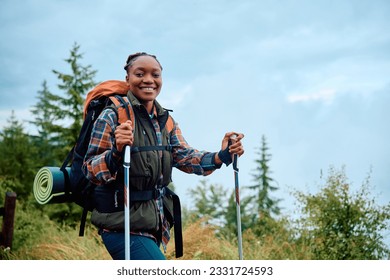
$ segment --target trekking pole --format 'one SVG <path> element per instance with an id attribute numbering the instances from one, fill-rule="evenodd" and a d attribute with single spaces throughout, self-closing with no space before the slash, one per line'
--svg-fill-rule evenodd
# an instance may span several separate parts
<path id="1" fill-rule="evenodd" d="M 238 247 L 239 257 L 240 260 L 243 260 L 243 252 L 242 241 L 241 220 L 240 202 L 239 185 L 238 174 L 239 170 L 238 165 L 238 155 L 234 153 L 233 158 L 233 165 L 235 184 L 235 192 L 236 206 L 237 226 Z M 236 135 L 234 135 L 230 138 L 234 140 L 236 137 Z"/>
<path id="2" fill-rule="evenodd" d="M 128 144 L 125 148 L 124 163 L 123 162 L 124 170 L 124 203 L 125 219 L 124 217 L 125 229 L 124 231 L 125 235 L 125 260 L 130 260 L 130 205 L 130 181 L 129 179 L 130 175 L 131 149 L 129 145 Z"/>

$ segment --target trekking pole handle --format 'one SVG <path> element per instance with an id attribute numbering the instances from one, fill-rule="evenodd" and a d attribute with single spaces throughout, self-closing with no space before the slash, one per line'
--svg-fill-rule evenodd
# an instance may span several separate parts
<path id="1" fill-rule="evenodd" d="M 131 157 L 131 147 L 128 145 L 125 146 L 124 160 L 123 164 L 125 168 L 126 168 L 130 167 Z"/>
<path id="2" fill-rule="evenodd" d="M 238 156 L 237 154 L 233 154 L 233 169 L 237 172 L 239 171 L 238 164 Z M 235 141 L 237 137 L 237 135 L 235 134 L 233 135 L 229 138 L 233 141 Z"/>

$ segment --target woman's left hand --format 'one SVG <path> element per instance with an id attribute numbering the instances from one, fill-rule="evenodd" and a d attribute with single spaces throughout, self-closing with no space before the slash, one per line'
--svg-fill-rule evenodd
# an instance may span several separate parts
<path id="1" fill-rule="evenodd" d="M 226 133 L 222 141 L 221 150 L 223 150 L 227 148 L 229 144 L 229 140 L 230 141 L 229 152 L 231 155 L 236 154 L 239 156 L 242 156 L 240 155 L 244 154 L 244 149 L 243 145 L 241 141 L 244 137 L 244 134 L 235 132 L 230 132 Z"/>
<path id="2" fill-rule="evenodd" d="M 224 163 L 228 166 L 232 161 L 232 155 L 236 153 L 239 157 L 240 156 L 244 153 L 244 149 L 243 145 L 241 141 L 244 137 L 245 136 L 241 133 L 233 132 L 230 132 L 226 133 L 222 141 L 221 150 L 219 153 L 216 153 L 215 158 L 215 162 L 216 164 L 220 164 Z"/>

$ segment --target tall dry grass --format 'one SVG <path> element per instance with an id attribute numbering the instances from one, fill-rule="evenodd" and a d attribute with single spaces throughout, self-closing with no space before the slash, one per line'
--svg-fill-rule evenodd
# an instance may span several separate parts
<path id="1" fill-rule="evenodd" d="M 39 225 L 38 218 L 28 226 L 26 222 L 15 233 L 18 239 L 23 238 L 23 242 L 19 242 L 17 250 L 0 252 L 0 259 L 31 260 L 112 260 L 95 228 L 91 226 L 87 227 L 84 237 L 79 237 L 77 229 L 65 225 L 59 226 L 51 221 L 42 218 Z M 237 238 L 227 239 L 216 235 L 217 228 L 207 223 L 207 220 L 193 220 L 186 224 L 183 231 L 184 255 L 178 260 L 234 260 L 238 259 L 238 251 Z M 281 230 L 277 230 L 275 234 L 260 237 L 251 230 L 246 230 L 243 234 L 243 245 L 244 259 L 249 260 L 294 259 L 309 259 L 312 257 L 309 252 L 304 246 L 289 243 L 287 234 Z M 175 259 L 174 235 L 168 246 L 166 256 L 169 261 Z M 29 236 L 27 232 L 31 233 Z"/>
<path id="2" fill-rule="evenodd" d="M 180 260 L 235 260 L 239 259 L 238 252 L 238 245 L 237 238 L 227 239 L 216 235 L 216 228 L 206 223 L 202 219 L 187 225 L 183 233 L 184 253 Z M 243 233 L 243 251 L 244 259 L 249 260 L 267 260 L 310 259 L 312 256 L 308 248 L 289 243 L 283 233 L 272 235 L 267 235 L 260 238 L 250 229 Z M 175 259 L 174 241 L 171 241 L 167 249 L 167 259 Z"/>
<path id="3" fill-rule="evenodd" d="M 237 248 L 227 240 L 217 239 L 215 235 L 215 228 L 212 226 L 205 223 L 204 220 L 200 220 L 186 226 L 183 232 L 183 237 L 184 255 L 179 259 L 186 260 L 227 260 L 236 259 Z M 175 259 L 174 240 L 173 240 L 168 244 L 167 253 L 167 259 Z"/>
<path id="4" fill-rule="evenodd" d="M 111 258 L 101 241 L 100 237 L 95 230 L 88 230 L 84 237 L 79 237 L 77 230 L 70 228 L 57 228 L 48 228 L 44 236 L 36 237 L 31 237 L 35 239 L 34 245 L 31 245 L 23 246 L 16 251 L 8 252 L 6 257 L 7 259 L 28 260 L 107 260 Z"/>

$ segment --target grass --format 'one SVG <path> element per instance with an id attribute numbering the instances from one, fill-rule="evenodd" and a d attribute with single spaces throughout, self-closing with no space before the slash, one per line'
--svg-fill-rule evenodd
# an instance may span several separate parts
<path id="1" fill-rule="evenodd" d="M 66 225 L 59 225 L 54 222 L 37 210 L 19 208 L 15 225 L 13 250 L 1 248 L 0 259 L 25 260 L 111 260 L 110 256 L 106 250 L 96 229 L 90 225 L 86 227 L 85 236 L 79 238 L 77 228 Z M 202 220 L 197 220 L 186 224 L 183 230 L 184 255 L 178 260 L 238 260 L 238 247 L 236 238 L 227 239 L 216 235 L 216 228 Z M 244 259 L 250 260 L 279 259 L 310 259 L 310 255 L 303 248 L 299 248 L 285 241 L 286 239 L 281 235 L 276 234 L 259 238 L 250 230 L 243 232 L 243 245 Z M 169 261 L 175 259 L 174 236 L 168 246 L 166 256 Z"/>

